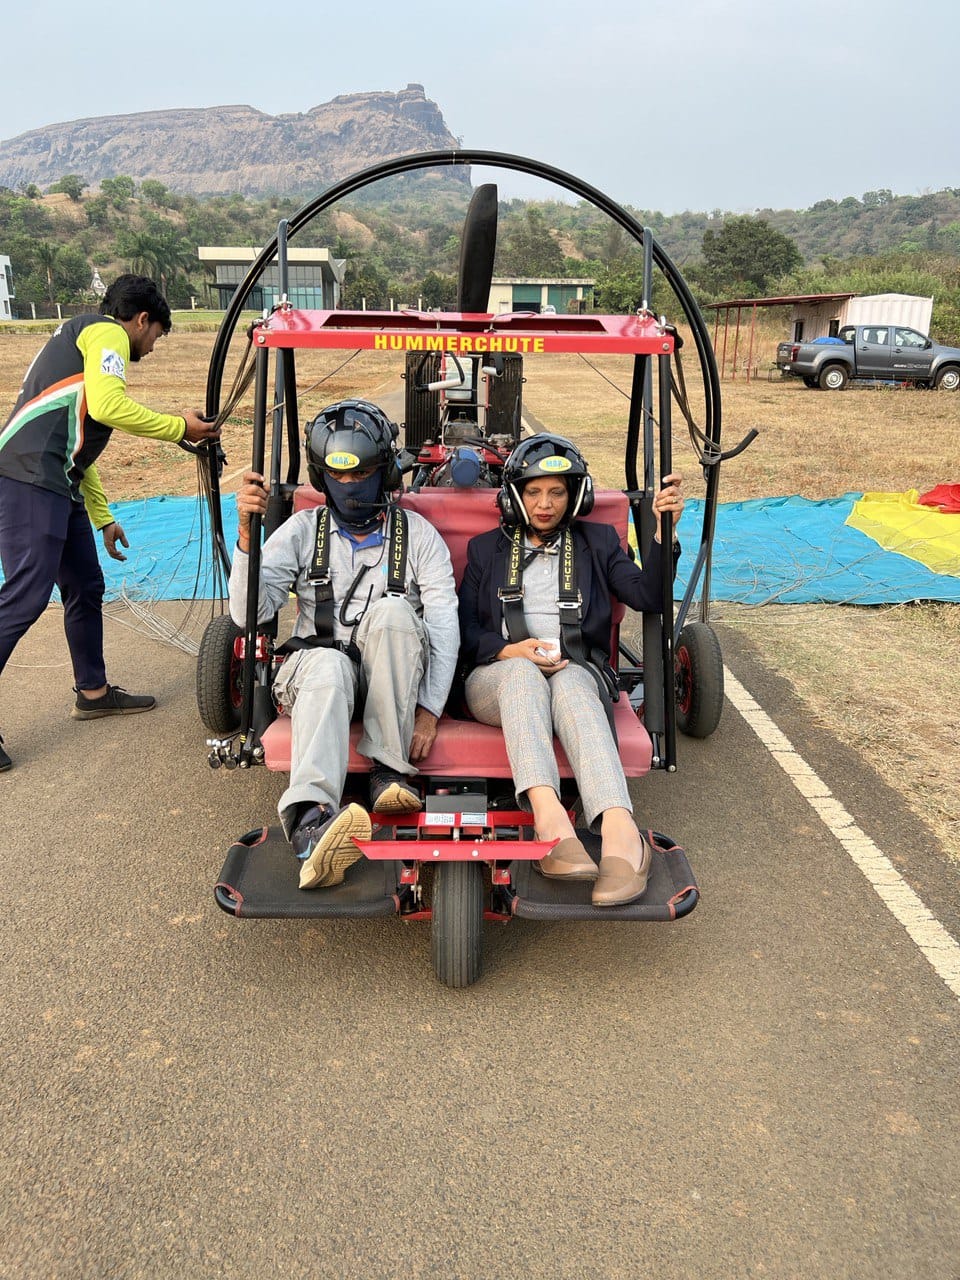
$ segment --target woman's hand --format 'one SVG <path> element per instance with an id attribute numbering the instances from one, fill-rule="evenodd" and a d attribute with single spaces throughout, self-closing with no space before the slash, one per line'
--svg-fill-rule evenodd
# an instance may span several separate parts
<path id="1" fill-rule="evenodd" d="M 653 509 L 656 520 L 655 541 L 661 542 L 662 517 L 669 517 L 671 521 L 671 538 L 685 506 L 682 491 L 682 476 L 676 472 L 663 477 L 662 487 L 655 496 L 653 502 Z"/>
<path id="2" fill-rule="evenodd" d="M 560 657 L 554 641 L 534 638 L 507 644 L 496 656 L 498 660 L 521 657 L 528 660 L 548 674 L 562 669 L 568 665 L 569 660 Z"/>

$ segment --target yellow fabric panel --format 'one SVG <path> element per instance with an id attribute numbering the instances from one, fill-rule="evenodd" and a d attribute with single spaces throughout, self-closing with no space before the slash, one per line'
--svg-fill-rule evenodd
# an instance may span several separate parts
<path id="1" fill-rule="evenodd" d="M 886 492 L 865 493 L 854 504 L 846 523 L 862 532 L 886 550 L 905 556 L 922 564 L 933 572 L 960 577 L 960 514 L 941 512 L 917 502 L 919 491 L 912 488 L 904 493 Z"/>

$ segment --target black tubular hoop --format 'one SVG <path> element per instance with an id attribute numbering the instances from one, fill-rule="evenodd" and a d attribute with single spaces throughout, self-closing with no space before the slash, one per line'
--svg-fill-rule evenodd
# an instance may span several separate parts
<path id="1" fill-rule="evenodd" d="M 300 209 L 288 221 L 287 233 L 291 237 L 329 206 L 379 180 L 426 168 L 477 165 L 518 171 L 553 183 L 584 199 L 609 216 L 652 256 L 680 303 L 693 334 L 698 353 L 704 388 L 704 434 L 719 453 L 721 420 L 719 376 L 709 333 L 701 312 L 678 270 L 649 232 L 652 245 L 645 244 L 644 228 L 632 215 L 598 189 L 563 170 L 529 158 L 501 152 L 470 149 L 451 149 L 397 157 L 362 170 L 330 187 Z M 232 297 L 218 331 L 210 361 L 206 392 L 206 413 L 215 415 L 219 411 L 221 386 L 228 347 L 247 296 L 279 249 L 276 234 L 263 248 Z"/>

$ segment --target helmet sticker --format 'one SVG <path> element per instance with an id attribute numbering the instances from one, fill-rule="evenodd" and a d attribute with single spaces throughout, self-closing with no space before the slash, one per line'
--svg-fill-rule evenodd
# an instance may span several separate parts
<path id="1" fill-rule="evenodd" d="M 345 451 L 338 451 L 327 454 L 324 459 L 325 466 L 330 469 L 347 471 L 360 468 L 360 459 L 353 453 Z"/>
<path id="2" fill-rule="evenodd" d="M 572 465 L 571 461 L 564 457 L 557 455 L 552 455 L 540 460 L 537 465 L 539 470 L 548 473 L 558 473 L 567 471 L 571 469 Z"/>

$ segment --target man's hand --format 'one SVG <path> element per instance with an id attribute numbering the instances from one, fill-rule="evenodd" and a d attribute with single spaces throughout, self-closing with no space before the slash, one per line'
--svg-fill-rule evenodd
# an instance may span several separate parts
<path id="1" fill-rule="evenodd" d="M 186 424 L 186 428 L 183 439 L 191 443 L 199 443 L 209 440 L 215 440 L 220 438 L 220 430 L 214 422 L 205 421 L 201 415 L 194 411 L 184 411 L 182 415 Z"/>
<path id="2" fill-rule="evenodd" d="M 100 531 L 102 535 L 105 549 L 110 557 L 119 561 L 124 561 L 128 558 L 118 549 L 118 543 L 126 548 L 130 545 L 120 524 L 115 521 L 103 527 Z"/>
<path id="3" fill-rule="evenodd" d="M 257 514 L 263 517 L 267 509 L 267 493 L 262 475 L 249 469 L 244 474 L 236 495 L 238 515 L 238 542 L 241 549 L 248 552 L 251 516 Z"/>
<path id="4" fill-rule="evenodd" d="M 429 753 L 436 738 L 438 717 L 423 707 L 417 706 L 415 714 L 414 727 L 410 752 L 410 761 L 417 761 L 425 758 Z"/>
<path id="5" fill-rule="evenodd" d="M 662 487 L 653 499 L 653 509 L 657 524 L 655 538 L 658 543 L 661 539 L 663 518 L 669 515 L 671 522 L 672 536 L 675 536 L 675 527 L 681 517 L 684 507 L 684 498 L 682 492 L 682 476 L 676 472 L 663 477 Z"/>

